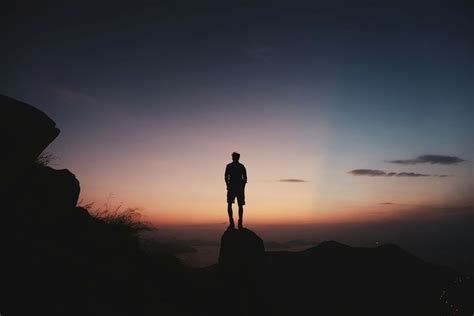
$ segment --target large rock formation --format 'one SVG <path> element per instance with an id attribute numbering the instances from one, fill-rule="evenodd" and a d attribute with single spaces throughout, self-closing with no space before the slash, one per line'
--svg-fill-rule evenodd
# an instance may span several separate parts
<path id="1" fill-rule="evenodd" d="M 1 276 L 8 291 L 3 308 L 6 314 L 28 314 L 27 310 L 32 306 L 48 308 L 48 306 L 63 306 L 75 298 L 64 296 L 60 288 L 68 288 L 68 282 L 72 284 L 80 281 L 73 271 L 75 256 L 82 250 L 77 245 L 84 245 L 84 230 L 87 226 L 77 224 L 93 220 L 88 212 L 76 206 L 80 191 L 80 185 L 73 173 L 66 169 L 57 170 L 39 163 L 37 159 L 47 146 L 58 136 L 59 132 L 54 121 L 41 111 L 27 104 L 5 96 L 0 96 L 0 144 L 3 150 L 0 158 L 2 177 L 0 183 L 0 198 L 2 202 L 2 210 L 0 214 L 1 230 L 5 237 L 2 240 L 2 263 L 8 273 Z M 21 297 L 26 297 L 29 303 L 22 304 Z M 49 307 L 52 314 L 64 312 L 53 309 Z M 43 290 L 48 285 L 56 289 Z M 53 298 L 60 303 L 52 303 Z"/>
<path id="2" fill-rule="evenodd" d="M 219 257 L 219 267 L 226 273 L 236 273 L 242 275 L 257 273 L 259 269 L 263 268 L 266 259 L 263 241 L 257 234 L 247 228 L 239 229 L 228 228 L 222 236 L 221 241 Z"/>
<path id="3" fill-rule="evenodd" d="M 3 166 L 9 166 L 3 170 L 3 180 L 7 175 L 10 180 L 37 158 L 50 143 L 58 136 L 60 131 L 56 126 L 55 122 L 48 117 L 45 113 L 25 103 L 0 94 L 0 146 L 2 146 L 2 155 L 0 155 L 0 161 Z"/>
<path id="4" fill-rule="evenodd" d="M 266 256 L 263 241 L 257 234 L 246 228 L 236 230 L 229 227 L 222 236 L 218 263 L 223 289 L 228 295 L 223 298 L 225 305 L 231 306 L 235 305 L 235 309 L 229 309 L 228 315 L 262 315 L 264 305 L 262 299 L 265 280 Z M 237 297 L 237 305 L 232 301 Z"/>
<path id="5" fill-rule="evenodd" d="M 21 222 L 24 226 L 30 223 L 33 227 L 23 226 L 28 229 L 35 229 L 37 225 L 56 219 L 68 217 L 82 212 L 76 209 L 80 191 L 80 185 L 73 173 L 66 169 L 58 170 L 38 163 L 37 159 L 45 149 L 60 133 L 54 121 L 41 111 L 25 103 L 6 96 L 0 95 L 0 104 L 2 113 L 0 121 L 0 139 L 3 150 L 0 160 L 2 167 L 2 180 L 0 184 L 0 196 L 10 212 L 4 212 L 1 216 L 8 216 L 6 223 Z"/>
<path id="6" fill-rule="evenodd" d="M 185 287 L 179 281 L 183 266 L 170 253 L 149 253 L 141 250 L 138 241 L 138 232 L 143 226 L 129 217 L 112 215 L 101 217 L 91 216 L 87 209 L 77 206 L 80 189 L 79 182 L 73 173 L 66 169 L 57 170 L 48 166 L 38 158 L 43 151 L 59 134 L 56 124 L 44 113 L 24 103 L 5 96 L 0 96 L 0 144 L 2 148 L 0 171 L 2 175 L 0 183 L 0 212 L 2 263 L 0 279 L 7 292 L 1 297 L 0 312 L 6 315 L 32 315 L 36 314 L 61 315 L 138 315 L 175 314 L 168 309 L 170 297 L 180 299 L 178 293 Z M 180 309 L 182 304 L 173 302 L 173 309 Z"/>

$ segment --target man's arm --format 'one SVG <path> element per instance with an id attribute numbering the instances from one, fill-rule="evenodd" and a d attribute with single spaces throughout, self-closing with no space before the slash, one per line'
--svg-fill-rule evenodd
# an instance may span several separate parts
<path id="1" fill-rule="evenodd" d="M 242 171 L 242 175 L 243 183 L 246 184 L 247 182 L 247 174 L 245 166 L 242 165 L 243 169 Z"/>
<path id="2" fill-rule="evenodd" d="M 229 180 L 229 167 L 227 164 L 225 171 L 224 177 L 226 185 L 228 188 Z"/>

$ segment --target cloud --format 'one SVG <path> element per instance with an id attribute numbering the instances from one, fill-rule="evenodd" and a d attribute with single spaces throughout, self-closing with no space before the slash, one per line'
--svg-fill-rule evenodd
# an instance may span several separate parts
<path id="1" fill-rule="evenodd" d="M 442 178 L 443 177 L 447 177 L 450 175 L 435 175 L 425 174 L 410 172 L 398 172 L 400 173 L 392 172 L 388 172 L 380 170 L 372 169 L 355 169 L 348 172 L 348 173 L 353 175 L 356 176 L 369 176 L 373 177 L 377 176 L 390 177 L 438 177 Z"/>
<path id="2" fill-rule="evenodd" d="M 280 182 L 297 183 L 301 183 L 308 182 L 307 180 L 301 179 L 289 178 L 291 179 L 279 179 L 275 181 Z"/>
<path id="3" fill-rule="evenodd" d="M 387 176 L 389 175 L 385 172 L 380 170 L 370 169 L 355 169 L 348 172 L 351 174 L 357 176 Z"/>
<path id="4" fill-rule="evenodd" d="M 393 160 L 387 161 L 391 163 L 402 164 L 409 164 L 407 165 L 426 163 L 433 164 L 454 165 L 465 161 L 465 160 L 455 156 L 435 155 L 431 155 L 427 154 L 429 155 L 421 155 L 415 158 L 416 159 L 412 159 L 402 160 L 404 159 Z"/>
<path id="5" fill-rule="evenodd" d="M 392 205 L 396 203 L 391 202 L 384 202 L 382 203 L 378 203 L 381 205 Z"/>
<path id="6" fill-rule="evenodd" d="M 397 177 L 426 177 L 431 175 L 425 174 L 423 174 L 411 172 L 401 172 L 396 174 Z"/>

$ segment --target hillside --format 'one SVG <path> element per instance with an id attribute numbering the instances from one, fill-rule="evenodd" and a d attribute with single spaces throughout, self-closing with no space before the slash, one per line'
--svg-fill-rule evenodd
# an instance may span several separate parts
<path id="1" fill-rule="evenodd" d="M 303 251 L 297 252 L 280 251 L 274 252 L 254 251 L 260 248 L 261 240 L 255 233 L 247 231 L 231 233 L 235 241 L 229 242 L 229 232 L 224 233 L 219 264 L 199 270 L 196 284 L 203 284 L 194 293 L 207 293 L 198 297 L 196 305 L 200 303 L 206 306 L 215 306 L 214 315 L 227 306 L 235 306 L 227 313 L 233 315 L 249 314 L 289 315 L 468 315 L 473 308 L 471 298 L 474 291 L 474 282 L 470 276 L 460 276 L 455 270 L 426 263 L 395 245 L 384 245 L 374 248 L 351 247 L 334 241 L 328 241 Z M 242 244 L 253 251 L 242 253 Z M 229 256 L 232 259 L 230 265 L 226 260 Z"/>

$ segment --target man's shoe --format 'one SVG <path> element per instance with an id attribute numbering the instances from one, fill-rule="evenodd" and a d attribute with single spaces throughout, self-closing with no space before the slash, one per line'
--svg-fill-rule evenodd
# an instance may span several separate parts
<path id="1" fill-rule="evenodd" d="M 234 221 L 231 221 L 228 228 L 235 229 L 235 226 Z"/>

